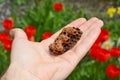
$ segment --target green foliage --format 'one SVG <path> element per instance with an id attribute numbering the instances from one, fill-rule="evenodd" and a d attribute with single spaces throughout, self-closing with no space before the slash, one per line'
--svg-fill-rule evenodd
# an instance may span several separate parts
<path id="1" fill-rule="evenodd" d="M 111 39 L 115 41 L 113 42 L 117 42 L 118 38 L 120 38 L 119 34 L 120 36 L 120 29 L 119 31 L 120 27 L 120 19 L 115 19 L 114 21 L 112 20 L 105 22 L 105 24 L 104 28 L 110 31 Z"/>
<path id="2" fill-rule="evenodd" d="M 99 61 L 93 60 L 93 59 L 89 57 L 89 52 L 88 55 L 84 57 L 84 58 L 78 65 L 72 73 L 67 79 L 68 80 L 82 80 L 80 79 L 85 80 L 120 80 L 120 77 L 116 78 L 117 79 L 112 79 L 108 78 L 105 71 L 106 71 L 106 68 L 108 64 L 115 64 L 119 66 L 120 66 L 120 64 L 118 60 L 120 58 L 115 59 L 117 58 L 112 58 L 107 62 L 103 63 L 97 62 Z"/>
<path id="3" fill-rule="evenodd" d="M 10 59 L 9 61 L 10 53 L 5 51 L 3 48 L 1 42 L 0 44 L 0 76 L 4 73 L 7 68 L 7 67 L 9 64 Z"/>
<path id="4" fill-rule="evenodd" d="M 20 17 L 16 16 L 14 15 L 16 14 L 12 14 L 15 21 L 16 21 L 15 23 L 15 27 L 23 28 L 23 29 L 28 25 L 32 25 L 36 27 L 37 28 L 36 39 L 38 41 L 42 40 L 41 39 L 41 37 L 40 37 L 43 33 L 43 32 L 47 31 L 48 32 L 55 32 L 59 30 L 59 29 L 67 24 L 73 20 L 80 17 L 84 17 L 86 16 L 83 10 L 81 10 L 78 12 L 74 12 L 72 7 L 70 8 L 66 8 L 66 5 L 62 4 L 64 5 L 64 9 L 60 12 L 56 12 L 53 7 L 53 5 L 55 1 L 53 0 L 47 1 L 49 0 L 45 0 L 40 2 L 36 1 L 31 5 L 35 5 L 34 6 L 32 9 L 29 7 L 26 8 L 24 12 L 26 14 L 21 14 L 23 13 L 19 11 L 16 13 L 22 13 L 18 15 L 20 15 Z M 19 8 L 14 9 L 12 10 L 14 13 L 18 10 L 15 10 Z"/>
<path id="5" fill-rule="evenodd" d="M 120 4 L 120 0 L 116 0 L 116 3 L 119 7 Z"/>
<path id="6" fill-rule="evenodd" d="M 18 4 L 16 5 L 21 5 L 25 3 L 27 0 L 11 0 L 12 2 Z"/>

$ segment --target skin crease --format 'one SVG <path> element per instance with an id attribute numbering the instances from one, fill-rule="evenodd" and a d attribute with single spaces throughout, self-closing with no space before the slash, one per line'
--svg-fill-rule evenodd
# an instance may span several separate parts
<path id="1" fill-rule="evenodd" d="M 64 27 L 76 27 L 80 28 L 83 33 L 81 38 L 78 42 L 74 47 L 63 54 L 58 56 L 54 56 L 49 54 L 49 47 L 48 47 L 55 39 L 58 36 L 62 29 L 49 38 L 40 42 L 32 42 L 27 40 L 27 37 L 25 33 L 20 29 L 14 29 L 10 31 L 11 36 L 14 38 L 11 53 L 11 64 L 15 64 L 17 65 L 25 71 L 29 72 L 40 79 L 41 80 L 65 80 L 70 74 L 74 69 L 76 66 L 87 53 L 87 52 L 93 44 L 97 38 L 100 33 L 101 27 L 103 26 L 103 22 L 97 18 L 94 17 L 87 21 L 86 19 L 82 18 L 80 18 L 72 22 L 66 26 Z"/>

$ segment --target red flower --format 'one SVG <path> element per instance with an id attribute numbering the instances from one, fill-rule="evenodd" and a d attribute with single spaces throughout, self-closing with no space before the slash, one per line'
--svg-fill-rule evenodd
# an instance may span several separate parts
<path id="1" fill-rule="evenodd" d="M 102 42 L 103 42 L 107 40 L 108 40 L 109 36 L 109 32 L 106 30 L 101 29 L 101 32 L 98 38 L 95 42 L 91 48 L 91 49 L 96 47 L 100 47 Z"/>
<path id="2" fill-rule="evenodd" d="M 6 19 L 6 20 L 3 21 L 2 24 L 5 29 L 8 30 L 12 29 L 14 25 L 14 22 L 11 20 Z"/>
<path id="3" fill-rule="evenodd" d="M 58 12 L 62 10 L 63 8 L 63 4 L 61 3 L 54 3 L 54 10 Z"/>
<path id="4" fill-rule="evenodd" d="M 27 26 L 24 31 L 25 31 L 28 37 L 29 40 L 32 36 L 34 36 L 36 32 L 36 28 L 33 26 Z"/>
<path id="5" fill-rule="evenodd" d="M 0 32 L 0 41 L 3 42 L 6 40 L 10 40 L 10 35 L 7 33 L 6 32 L 2 32 L 1 34 Z"/>
<path id="6" fill-rule="evenodd" d="M 115 57 L 119 57 L 120 55 L 120 48 L 113 47 L 113 49 L 112 47 L 110 51 L 112 56 Z"/>
<path id="7" fill-rule="evenodd" d="M 95 59 L 97 58 L 97 52 L 100 47 L 98 46 L 93 46 L 90 50 L 90 56 Z"/>
<path id="8" fill-rule="evenodd" d="M 109 39 L 110 34 L 108 30 L 101 29 L 101 32 L 97 40 L 95 41 L 98 42 L 103 42 Z"/>
<path id="9" fill-rule="evenodd" d="M 106 75 L 110 78 L 117 78 L 119 76 L 120 70 L 117 66 L 110 64 L 109 64 L 106 69 Z"/>
<path id="10" fill-rule="evenodd" d="M 10 51 L 12 46 L 12 40 L 6 40 L 3 42 L 3 46 L 5 50 Z"/>
<path id="11" fill-rule="evenodd" d="M 96 41 L 92 46 L 91 49 L 94 49 L 101 46 L 101 42 Z"/>
<path id="12" fill-rule="evenodd" d="M 109 31 L 107 30 L 101 29 L 101 32 L 98 39 L 102 42 L 106 41 L 106 39 L 107 41 L 110 35 Z"/>
<path id="13" fill-rule="evenodd" d="M 50 32 L 45 32 L 44 34 L 43 32 L 42 39 L 43 40 L 44 40 L 52 36 L 54 34 Z"/>
<path id="14" fill-rule="evenodd" d="M 100 62 L 104 62 L 109 60 L 111 55 L 110 56 L 110 52 L 108 50 L 100 48 L 99 46 L 95 46 L 97 47 L 93 47 L 90 51 L 90 56 L 95 59 L 99 61 Z"/>
<path id="15" fill-rule="evenodd" d="M 11 49 L 12 44 L 12 40 L 10 39 L 10 35 L 8 33 L 4 32 L 3 32 L 1 33 L 0 34 L 0 40 L 2 43 L 5 50 L 10 51 Z"/>

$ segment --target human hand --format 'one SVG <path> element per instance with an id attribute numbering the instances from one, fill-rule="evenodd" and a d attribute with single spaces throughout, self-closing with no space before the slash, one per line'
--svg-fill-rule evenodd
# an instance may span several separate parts
<path id="1" fill-rule="evenodd" d="M 103 22 L 100 20 L 96 18 L 91 18 L 90 20 L 86 21 L 86 19 L 82 18 L 81 18 L 74 21 L 66 26 L 64 27 L 76 27 L 80 28 L 83 33 L 81 38 L 78 42 L 74 47 L 63 54 L 61 55 L 56 56 L 50 55 L 49 51 L 49 47 L 48 47 L 55 39 L 59 34 L 61 31 L 61 30 L 59 31 L 49 38 L 40 42 L 32 42 L 27 40 L 27 37 L 23 30 L 17 29 L 12 29 L 10 33 L 13 38 L 14 36 L 13 45 L 12 43 L 11 58 L 11 64 L 15 64 L 14 63 L 24 70 L 31 73 L 37 77 L 41 80 L 64 80 L 73 70 L 80 61 L 86 54 L 87 52 L 90 48 L 97 38 L 101 30 L 102 25 L 103 27 Z"/>

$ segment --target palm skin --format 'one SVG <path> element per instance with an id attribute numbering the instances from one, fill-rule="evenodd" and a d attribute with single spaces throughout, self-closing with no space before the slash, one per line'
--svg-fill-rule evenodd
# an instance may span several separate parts
<path id="1" fill-rule="evenodd" d="M 100 32 L 102 25 L 103 27 L 103 22 L 100 20 L 96 18 L 91 18 L 90 20 L 86 21 L 87 20 L 83 18 L 79 18 L 66 26 L 64 27 L 79 27 L 82 31 L 83 33 L 81 38 L 77 44 L 74 47 L 63 54 L 58 56 L 54 56 L 49 54 L 49 47 L 48 47 L 55 39 L 58 36 L 62 29 L 56 33 L 48 39 L 44 40 L 40 42 L 34 42 L 28 41 L 26 35 L 22 30 L 18 29 L 12 29 L 10 33 L 12 37 L 14 37 L 11 53 L 11 64 L 14 63 L 16 64 L 24 70 L 29 72 L 37 77 L 41 80 L 63 80 L 72 72 L 75 67 L 85 55 L 97 38 Z"/>

